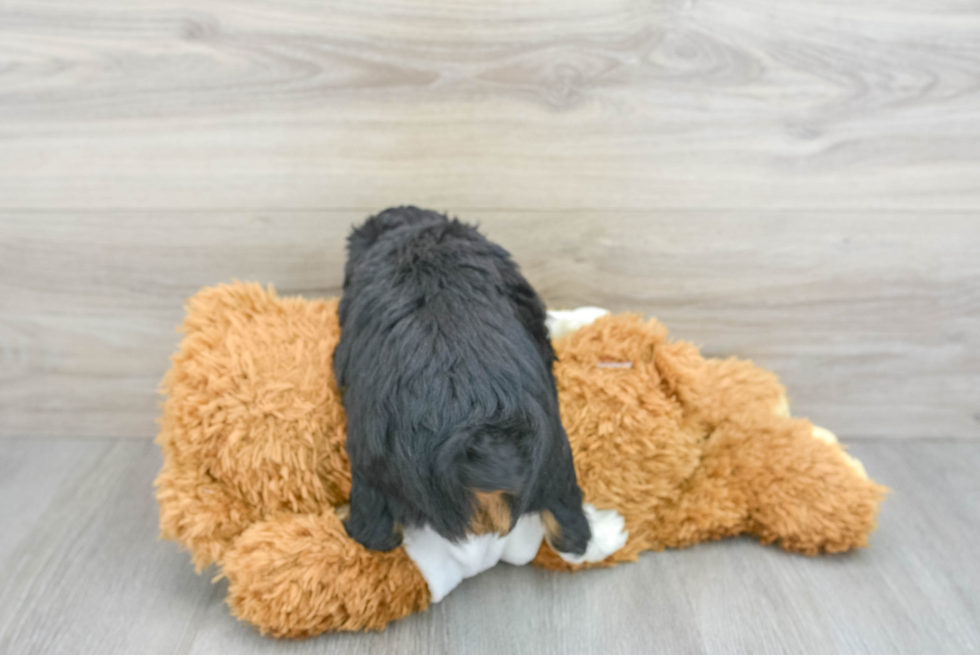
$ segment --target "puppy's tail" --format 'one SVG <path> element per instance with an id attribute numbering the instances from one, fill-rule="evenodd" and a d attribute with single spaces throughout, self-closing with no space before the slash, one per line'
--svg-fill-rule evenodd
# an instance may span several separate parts
<path id="1" fill-rule="evenodd" d="M 523 493 L 529 470 L 529 463 L 519 447 L 513 425 L 481 425 L 478 429 L 458 431 L 441 447 L 436 463 L 436 477 L 446 500 L 454 506 L 455 514 L 462 523 L 462 532 L 479 533 L 492 531 L 506 533 L 512 526 L 517 517 L 514 510 Z M 459 536 L 456 526 L 447 527 L 449 532 Z"/>

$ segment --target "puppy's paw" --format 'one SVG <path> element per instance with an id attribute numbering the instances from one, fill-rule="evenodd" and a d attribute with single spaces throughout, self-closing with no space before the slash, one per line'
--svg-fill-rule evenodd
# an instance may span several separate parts
<path id="1" fill-rule="evenodd" d="M 402 530 L 396 525 L 391 529 L 386 529 L 382 526 L 366 526 L 353 520 L 349 515 L 342 523 L 348 535 L 355 541 L 368 550 L 384 552 L 393 550 L 401 545 L 403 540 Z"/>
<path id="2" fill-rule="evenodd" d="M 583 504 L 583 511 L 588 521 L 591 532 L 591 538 L 584 554 L 580 555 L 558 552 L 561 558 L 570 564 L 592 563 L 601 561 L 619 550 L 626 544 L 628 537 L 628 532 L 625 528 L 625 519 L 615 510 L 598 510 L 590 504 Z"/>

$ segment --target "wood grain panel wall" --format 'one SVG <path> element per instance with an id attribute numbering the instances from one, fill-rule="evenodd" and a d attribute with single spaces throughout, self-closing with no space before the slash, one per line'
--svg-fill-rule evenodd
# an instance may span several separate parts
<path id="1" fill-rule="evenodd" d="M 509 248 L 551 306 L 603 305 L 618 311 L 639 311 L 667 322 L 676 337 L 693 341 L 714 355 L 739 354 L 777 371 L 789 387 L 796 411 L 849 436 L 977 436 L 980 419 L 976 390 L 980 384 L 980 262 L 980 224 L 970 215 L 804 215 L 691 212 L 536 212 L 470 211 L 462 216 L 480 222 L 489 235 Z M 362 211 L 180 214 L 48 213 L 7 214 L 0 224 L 0 354 L 0 411 L 3 434 L 152 435 L 156 408 L 155 387 L 178 340 L 173 330 L 182 317 L 181 301 L 201 286 L 235 278 L 275 282 L 282 294 L 336 295 L 341 281 L 344 235 Z"/>
<path id="2" fill-rule="evenodd" d="M 553 305 L 599 304 L 656 315 L 713 354 L 739 354 L 778 371 L 790 388 L 796 410 L 848 436 L 980 436 L 980 11 L 967 2 L 760 0 L 566 0 L 518 1 L 298 0 L 0 0 L 0 435 L 150 436 L 157 408 L 153 390 L 175 345 L 182 300 L 200 287 L 236 277 L 276 283 L 284 293 L 336 294 L 342 260 L 342 238 L 351 223 L 384 206 L 411 202 L 481 221 L 490 235 L 511 249 Z"/>

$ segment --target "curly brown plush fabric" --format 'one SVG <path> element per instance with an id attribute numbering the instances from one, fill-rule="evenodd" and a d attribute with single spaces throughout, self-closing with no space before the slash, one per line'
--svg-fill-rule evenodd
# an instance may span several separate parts
<path id="1" fill-rule="evenodd" d="M 814 427 L 808 421 L 786 417 L 785 393 L 776 376 L 745 361 L 704 359 L 690 343 L 668 341 L 666 328 L 655 321 L 644 322 L 636 315 L 608 316 L 558 341 L 556 372 L 564 426 L 568 433 L 585 500 L 601 508 L 615 508 L 624 516 L 630 536 L 627 546 L 599 565 L 568 565 L 549 549 L 543 546 L 535 563 L 552 569 L 570 570 L 634 560 L 641 551 L 685 547 L 699 542 L 747 533 L 758 535 L 764 543 L 778 542 L 785 549 L 812 555 L 866 546 L 884 489 L 867 479 L 858 463 L 847 456 L 838 444 L 814 437 Z M 602 367 L 603 362 L 630 363 L 630 368 Z"/>
<path id="2" fill-rule="evenodd" d="M 221 560 L 225 550 L 244 529 L 274 512 L 317 513 L 323 508 L 345 503 L 351 484 L 345 446 L 345 418 L 331 370 L 332 353 L 339 337 L 335 300 L 308 302 L 299 298 L 282 299 L 257 285 L 235 284 L 202 290 L 187 302 L 187 317 L 179 330 L 186 335 L 161 386 L 166 397 L 158 440 L 166 460 L 156 483 L 163 535 L 189 547 L 197 570 Z"/>
<path id="3" fill-rule="evenodd" d="M 326 630 L 350 630 L 381 629 L 390 621 L 427 608 L 430 597 L 426 583 L 403 549 L 382 553 L 368 551 L 349 538 L 335 511 L 328 509 L 321 514 L 278 514 L 268 520 L 255 523 L 243 532 L 223 559 L 223 570 L 229 579 L 228 602 L 236 616 L 249 621 L 276 636 L 300 637 L 318 634 Z"/>
<path id="4" fill-rule="evenodd" d="M 346 502 L 351 476 L 344 446 L 345 421 L 330 363 L 339 334 L 335 302 L 284 298 L 255 284 L 234 284 L 204 289 L 188 302 L 183 341 L 161 386 L 166 396 L 158 439 L 165 461 L 156 482 L 162 536 L 187 547 L 198 570 L 215 563 L 229 582 L 228 601 L 235 615 L 276 636 L 301 637 L 332 630 L 376 629 L 429 605 L 430 595 L 424 579 L 401 547 L 389 553 L 369 552 L 348 538 L 335 510 Z M 704 359 L 691 344 L 669 341 L 664 326 L 632 315 L 604 317 L 555 343 L 559 361 L 555 366 L 562 411 L 586 502 L 622 513 L 630 536 L 626 546 L 598 567 L 636 559 L 639 553 L 745 533 L 801 553 L 837 552 L 866 545 L 885 489 L 872 482 L 829 433 L 788 415 L 784 391 L 772 374 L 743 361 Z M 561 570 L 585 568 L 570 566 L 543 544 L 535 564 Z"/>

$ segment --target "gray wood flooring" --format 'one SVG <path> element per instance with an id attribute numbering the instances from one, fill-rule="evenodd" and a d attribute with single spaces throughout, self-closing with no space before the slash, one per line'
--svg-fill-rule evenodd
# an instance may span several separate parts
<path id="1" fill-rule="evenodd" d="M 279 653 L 667 653 L 975 653 L 980 651 L 980 498 L 980 443 L 968 440 L 862 440 L 849 445 L 875 478 L 892 487 L 872 549 L 847 555 L 808 559 L 741 539 L 641 557 L 639 563 L 574 576 L 504 565 L 465 583 L 431 611 L 398 622 L 381 634 L 329 635 L 299 643 L 270 640 L 230 618 L 223 602 L 224 586 L 195 575 L 186 557 L 172 544 L 157 541 L 156 512 L 150 484 L 161 461 L 156 446 L 140 440 L 0 439 L 0 652 L 11 655 L 57 655 Z"/>

